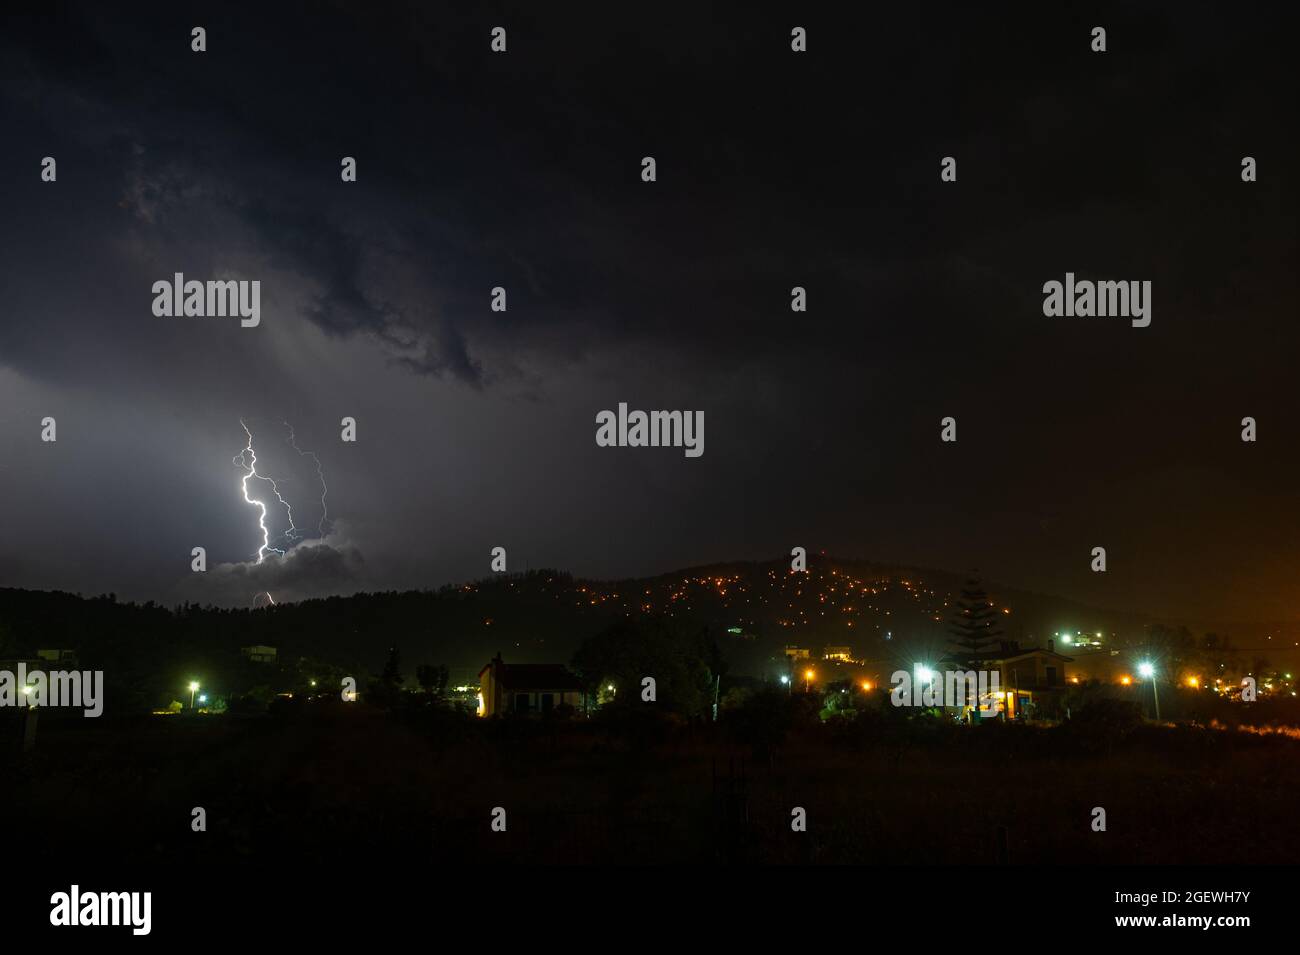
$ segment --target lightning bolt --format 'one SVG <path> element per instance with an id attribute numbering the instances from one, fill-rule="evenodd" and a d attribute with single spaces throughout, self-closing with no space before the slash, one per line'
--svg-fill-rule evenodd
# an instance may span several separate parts
<path id="1" fill-rule="evenodd" d="M 288 443 L 301 456 L 309 457 L 314 461 L 322 488 L 322 493 L 320 500 L 322 507 L 322 516 L 318 525 L 318 538 L 324 538 L 328 512 L 326 502 L 328 489 L 323 472 L 323 467 L 315 452 L 302 450 L 297 446 L 293 426 L 286 420 L 284 424 L 289 433 Z"/>
<path id="2" fill-rule="evenodd" d="M 269 530 L 266 524 L 267 507 L 264 502 L 250 497 L 248 487 L 249 478 L 256 478 L 269 482 L 278 500 L 288 509 L 288 505 L 279 493 L 274 480 L 264 475 L 258 474 L 256 468 L 256 455 L 253 449 L 253 438 L 246 424 L 241 418 L 240 423 L 246 434 L 248 442 L 245 448 L 231 460 L 236 466 L 247 469 L 247 473 L 243 476 L 241 483 L 242 492 L 246 502 L 259 508 L 258 524 L 262 532 L 262 544 L 257 551 L 257 562 L 262 563 L 268 550 L 283 555 L 285 551 L 270 545 Z M 290 532 L 295 531 L 290 511 Z"/>

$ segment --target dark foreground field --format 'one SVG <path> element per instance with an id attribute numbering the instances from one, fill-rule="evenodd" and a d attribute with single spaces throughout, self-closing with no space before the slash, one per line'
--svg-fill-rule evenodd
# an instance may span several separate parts
<path id="1" fill-rule="evenodd" d="M 798 728 L 772 747 L 741 744 L 723 727 L 602 726 L 592 723 L 488 723 L 441 712 L 396 716 L 358 706 L 253 718 L 157 717 L 130 723 L 69 719 L 43 724 L 33 753 L 0 756 L 0 774 L 12 829 L 38 840 L 43 852 L 201 870 L 238 862 L 278 866 L 425 860 L 436 863 L 734 862 L 911 864 L 916 863 L 1289 863 L 1300 855 L 1300 832 L 1290 794 L 1300 789 L 1300 742 L 1286 736 L 1147 725 L 1117 737 L 1080 734 L 1071 728 L 829 725 Z M 807 832 L 791 832 L 792 808 L 807 810 Z M 207 832 L 190 829 L 194 806 L 207 810 Z M 1091 830 L 1093 807 L 1106 809 L 1106 832 Z M 506 832 L 490 829 L 495 806 L 506 809 Z"/>

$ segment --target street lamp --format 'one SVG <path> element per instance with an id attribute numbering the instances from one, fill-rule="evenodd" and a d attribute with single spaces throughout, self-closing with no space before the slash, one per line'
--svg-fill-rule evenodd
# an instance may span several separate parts
<path id="1" fill-rule="evenodd" d="M 914 665 L 914 671 L 917 683 L 921 690 L 920 700 L 924 703 L 926 699 L 924 695 L 927 686 L 931 689 L 931 699 L 934 699 L 933 695 L 934 681 L 936 677 L 936 672 L 924 664 L 918 663 Z"/>
<path id="2" fill-rule="evenodd" d="M 805 675 L 806 692 L 810 692 L 810 688 L 811 680 L 814 675 L 814 670 L 810 668 L 805 671 L 804 677 Z"/>
<path id="3" fill-rule="evenodd" d="M 194 700 L 196 691 L 200 688 L 200 684 L 193 681 L 189 683 L 188 688 L 191 693 L 191 709 L 194 709 Z"/>
<path id="4" fill-rule="evenodd" d="M 1155 666 L 1149 662 L 1143 662 L 1139 664 L 1138 671 L 1140 675 L 1144 678 L 1150 679 L 1152 684 L 1155 708 L 1155 716 L 1158 721 L 1160 718 L 1158 695 L 1158 686 L 1155 677 Z"/>

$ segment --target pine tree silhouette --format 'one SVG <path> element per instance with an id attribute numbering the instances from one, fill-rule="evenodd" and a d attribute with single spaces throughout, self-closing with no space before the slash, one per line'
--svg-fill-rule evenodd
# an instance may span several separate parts
<path id="1" fill-rule="evenodd" d="M 975 668 L 993 652 L 1000 649 L 1002 634 L 998 615 L 982 585 L 978 571 L 973 571 L 962 590 L 948 628 L 954 648 L 952 658 L 970 668 Z"/>

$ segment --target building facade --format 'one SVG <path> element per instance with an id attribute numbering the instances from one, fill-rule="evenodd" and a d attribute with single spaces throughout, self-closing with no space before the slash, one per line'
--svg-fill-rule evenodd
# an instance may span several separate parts
<path id="1" fill-rule="evenodd" d="M 576 713 L 586 712 L 586 694 L 582 682 L 561 664 L 506 664 L 499 653 L 479 672 L 480 694 L 479 715 L 486 717 L 508 715 L 550 715 L 563 707 Z"/>

